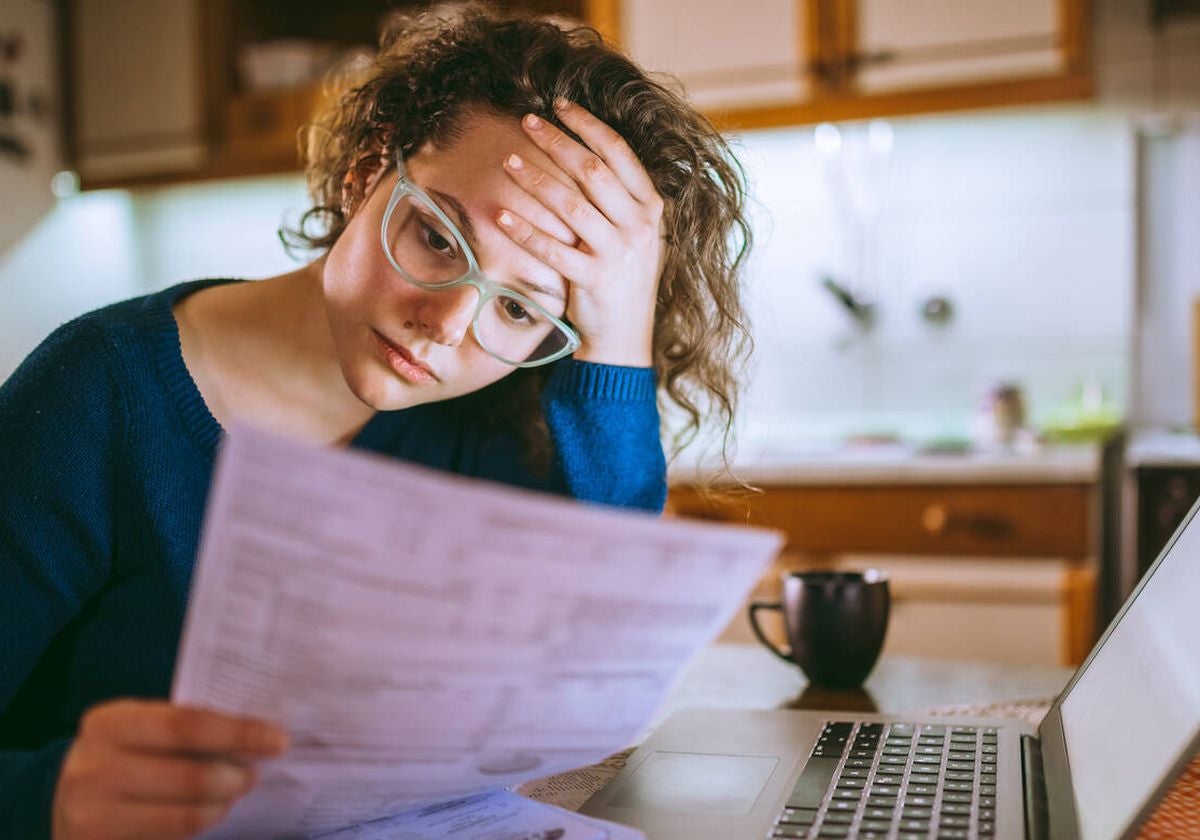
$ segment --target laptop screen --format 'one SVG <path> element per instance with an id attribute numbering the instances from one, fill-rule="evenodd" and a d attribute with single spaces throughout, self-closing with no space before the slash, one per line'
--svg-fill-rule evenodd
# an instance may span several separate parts
<path id="1" fill-rule="evenodd" d="M 1200 519 L 1193 508 L 1183 532 L 1160 559 L 1113 630 L 1061 702 L 1061 720 L 1076 803 L 1080 837 L 1084 840 L 1107 840 L 1120 836 L 1191 744 L 1200 728 L 1200 606 Z"/>

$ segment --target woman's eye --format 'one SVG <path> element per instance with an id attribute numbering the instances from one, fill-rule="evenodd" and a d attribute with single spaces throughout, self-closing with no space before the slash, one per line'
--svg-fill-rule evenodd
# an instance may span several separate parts
<path id="1" fill-rule="evenodd" d="M 519 302 L 510 298 L 502 300 L 502 305 L 506 316 L 512 321 L 522 323 L 530 323 L 534 320 L 530 313 Z"/>
<path id="2" fill-rule="evenodd" d="M 437 230 L 427 224 L 422 226 L 426 243 L 429 247 L 438 252 L 447 256 L 455 257 L 454 243 L 443 235 Z"/>

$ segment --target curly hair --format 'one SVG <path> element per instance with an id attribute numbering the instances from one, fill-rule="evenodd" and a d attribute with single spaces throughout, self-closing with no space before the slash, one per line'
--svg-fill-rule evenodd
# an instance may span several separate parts
<path id="1" fill-rule="evenodd" d="M 667 411 L 683 412 L 671 440 L 672 457 L 691 442 L 706 422 L 717 421 L 725 452 L 730 441 L 741 373 L 752 346 L 739 293 L 739 271 L 751 245 L 751 230 L 745 216 L 745 174 L 720 133 L 676 92 L 650 77 L 589 27 L 569 25 L 560 19 L 521 17 L 470 1 L 392 16 L 385 25 L 377 55 L 342 74 L 340 93 L 329 96 L 329 105 L 300 136 L 312 204 L 295 229 L 282 232 L 288 245 L 327 250 L 340 236 L 363 195 L 364 173 L 390 164 L 396 151 L 408 156 L 429 143 L 445 149 L 461 136 L 465 116 L 481 110 L 515 119 L 534 112 L 575 136 L 555 118 L 554 103 L 561 98 L 578 103 L 617 131 L 637 155 L 664 201 L 665 261 L 657 293 L 652 361 Z M 539 399 L 548 371 L 544 368 L 520 369 L 463 401 L 463 408 L 519 435 L 528 461 L 541 471 L 548 468 L 551 446 Z"/>

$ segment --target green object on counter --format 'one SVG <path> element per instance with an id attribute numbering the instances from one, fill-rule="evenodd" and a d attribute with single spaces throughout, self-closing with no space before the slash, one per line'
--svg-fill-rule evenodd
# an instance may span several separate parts
<path id="1" fill-rule="evenodd" d="M 1050 443 L 1080 443 L 1106 440 L 1122 426 L 1120 418 L 1115 418 L 1111 420 L 1095 420 L 1088 422 L 1078 422 L 1072 425 L 1055 425 L 1047 424 L 1040 430 L 1043 439 Z"/>
<path id="2" fill-rule="evenodd" d="M 1044 421 L 1040 430 L 1043 439 L 1052 443 L 1081 443 L 1105 440 L 1118 430 L 1124 422 L 1123 411 L 1109 399 L 1102 385 L 1092 382 L 1082 384 L 1072 397 L 1055 408 Z"/>

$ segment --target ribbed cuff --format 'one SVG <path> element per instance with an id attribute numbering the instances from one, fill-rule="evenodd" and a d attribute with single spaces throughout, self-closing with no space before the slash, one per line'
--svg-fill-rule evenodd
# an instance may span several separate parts
<path id="1" fill-rule="evenodd" d="M 656 394 L 656 382 L 654 370 L 648 367 L 633 367 L 612 365 L 565 359 L 556 364 L 547 384 L 547 390 L 562 394 L 576 395 L 583 398 L 633 402 L 638 401 L 654 401 Z"/>

